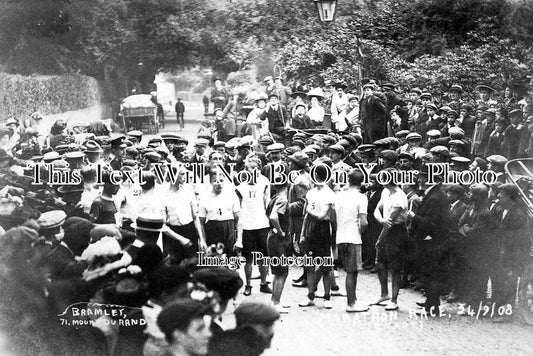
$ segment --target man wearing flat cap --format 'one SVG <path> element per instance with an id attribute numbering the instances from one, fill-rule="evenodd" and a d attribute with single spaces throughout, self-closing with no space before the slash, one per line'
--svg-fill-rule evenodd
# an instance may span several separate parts
<path id="1" fill-rule="evenodd" d="M 111 152 L 108 158 L 109 164 L 113 170 L 118 170 L 122 167 L 123 159 L 125 152 L 126 146 L 124 143 L 125 136 L 121 134 L 113 134 L 110 138 Z"/>
<path id="2" fill-rule="evenodd" d="M 478 98 L 476 102 L 478 107 L 482 106 L 486 106 L 490 108 L 492 107 L 493 108 L 497 106 L 497 102 L 493 99 L 492 98 L 492 94 L 493 94 L 495 90 L 492 86 L 485 84 L 481 84 L 476 86 L 476 89 L 478 93 Z"/>
<path id="3" fill-rule="evenodd" d="M 192 163 L 204 163 L 206 162 L 206 158 L 205 156 L 208 145 L 209 142 L 205 139 L 200 138 L 195 140 L 194 145 L 195 150 L 194 155 L 190 158 L 189 162 Z"/>
<path id="4" fill-rule="evenodd" d="M 492 155 L 486 158 L 489 163 L 488 166 L 488 170 L 495 172 L 497 177 L 497 181 L 504 183 L 506 182 L 507 175 L 506 174 L 504 169 L 505 165 L 508 162 L 507 158 L 501 155 Z"/>
<path id="5" fill-rule="evenodd" d="M 428 314 L 432 312 L 433 314 L 438 313 L 438 307 L 440 303 L 439 297 L 442 292 L 442 285 L 438 279 L 443 277 L 439 274 L 439 267 L 438 262 L 441 257 L 441 250 L 449 235 L 448 229 L 449 225 L 449 204 L 446 193 L 442 190 L 442 177 L 433 176 L 435 184 L 429 184 L 429 173 L 427 166 L 423 166 L 418 178 L 419 182 L 419 186 L 424 192 L 424 196 L 416 212 L 409 211 L 408 216 L 411 221 L 411 228 L 414 238 L 419 242 L 420 248 L 420 258 L 419 262 L 421 270 L 420 282 L 424 284 L 426 292 L 426 301 L 422 305 Z"/>
<path id="6" fill-rule="evenodd" d="M 33 255 L 30 260 L 33 266 L 40 267 L 46 260 L 47 255 L 56 247 L 59 242 L 56 236 L 60 233 L 63 224 L 66 218 L 66 213 L 61 210 L 54 210 L 42 213 L 38 220 L 40 238 L 33 243 Z"/>
<path id="7" fill-rule="evenodd" d="M 450 88 L 449 90 L 449 94 L 448 96 L 449 100 L 447 104 L 453 109 L 459 111 L 462 104 L 463 104 L 461 98 L 461 97 L 463 93 L 463 89 L 461 85 L 457 84 L 453 84 Z"/>
<path id="8" fill-rule="evenodd" d="M 360 110 L 359 117 L 362 124 L 364 143 L 371 143 L 387 136 L 387 120 L 386 103 L 374 93 L 374 86 L 370 83 L 363 86 L 363 95 L 359 105 Z"/>
<path id="9" fill-rule="evenodd" d="M 518 153 L 520 142 L 520 137 L 524 134 L 521 132 L 529 130 L 522 123 L 523 117 L 523 113 L 521 109 L 512 110 L 509 114 L 509 118 L 511 122 L 509 126 L 506 127 L 503 133 L 504 139 L 502 145 L 503 150 L 497 152 L 493 152 L 490 154 L 495 154 L 500 153 L 509 159 L 513 159 L 518 157 Z"/>
<path id="10" fill-rule="evenodd" d="M 275 321 L 279 319 L 279 314 L 274 308 L 261 303 L 252 302 L 239 305 L 234 311 L 237 325 L 235 329 L 226 331 L 220 334 L 215 334 L 212 338 L 209 346 L 210 356 L 257 356 L 263 354 L 264 350 L 269 348 L 274 334 L 273 326 Z"/>
<path id="11" fill-rule="evenodd" d="M 274 93 L 269 94 L 269 101 L 266 108 L 264 112 L 259 115 L 259 119 L 263 121 L 266 120 L 268 121 L 268 129 L 271 133 L 282 137 L 279 138 L 284 138 L 286 134 L 286 130 L 290 125 L 290 117 L 288 112 L 285 107 L 281 105 L 279 101 L 279 97 Z"/>
<path id="12" fill-rule="evenodd" d="M 164 307 L 157 319 L 157 324 L 165 336 L 168 346 L 168 355 L 177 356 L 184 356 L 207 355 L 208 351 L 209 340 L 213 334 L 210 330 L 211 320 L 210 316 L 212 313 L 209 306 L 198 301 L 190 299 L 178 299 Z"/>

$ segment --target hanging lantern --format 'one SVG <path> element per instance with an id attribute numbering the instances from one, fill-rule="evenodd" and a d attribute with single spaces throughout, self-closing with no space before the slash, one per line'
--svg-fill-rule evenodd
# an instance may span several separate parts
<path id="1" fill-rule="evenodd" d="M 318 12 L 320 21 L 326 23 L 332 22 L 334 20 L 336 11 L 337 1 L 339 0 L 313 0 L 316 5 Z"/>

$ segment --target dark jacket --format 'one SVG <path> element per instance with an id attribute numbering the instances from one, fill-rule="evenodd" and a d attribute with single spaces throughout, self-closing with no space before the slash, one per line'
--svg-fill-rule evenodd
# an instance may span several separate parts
<path id="1" fill-rule="evenodd" d="M 314 126 L 313 125 L 309 117 L 309 116 L 304 114 L 300 117 L 299 115 L 294 116 L 292 122 L 292 127 L 296 129 L 306 129 L 311 128 Z"/>
<path id="2" fill-rule="evenodd" d="M 47 258 L 47 266 L 52 279 L 64 279 L 74 277 L 80 277 L 85 269 L 88 267 L 87 263 L 83 261 L 76 261 L 74 254 L 69 248 L 62 243 L 60 243 L 56 248 L 51 251 Z"/>
<path id="3" fill-rule="evenodd" d="M 279 134 L 283 132 L 287 121 L 291 118 L 290 117 L 285 107 L 278 105 L 276 110 L 270 107 L 259 115 L 260 120 L 268 120 L 269 127 L 269 131 L 273 133 Z"/>
<path id="4" fill-rule="evenodd" d="M 363 98 L 360 102 L 360 112 L 359 116 L 363 126 L 364 142 L 367 143 L 371 143 L 387 136 L 387 117 L 386 106 L 383 100 L 377 96 L 373 95 L 367 98 Z"/>
<path id="5" fill-rule="evenodd" d="M 448 237 L 449 229 L 449 211 L 450 211 L 448 199 L 441 186 L 438 185 L 431 188 L 427 195 L 424 196 L 416 214 L 413 218 L 411 226 L 415 240 L 424 240 L 427 236 L 431 237 L 434 243 L 441 244 Z"/>
<path id="6" fill-rule="evenodd" d="M 450 204 L 450 227 L 452 231 L 455 230 L 455 231 L 459 229 L 459 221 L 463 215 L 467 208 L 467 204 L 460 200 L 452 207 Z"/>

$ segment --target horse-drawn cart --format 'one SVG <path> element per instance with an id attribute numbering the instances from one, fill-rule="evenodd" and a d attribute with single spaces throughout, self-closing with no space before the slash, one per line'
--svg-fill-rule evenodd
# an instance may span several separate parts
<path id="1" fill-rule="evenodd" d="M 159 129 L 159 117 L 157 114 L 157 105 L 152 100 L 152 96 L 147 94 L 140 94 L 134 95 L 128 97 L 123 100 L 120 106 L 120 114 L 122 117 L 123 125 L 126 132 L 132 130 L 138 130 L 149 133 L 158 133 Z"/>

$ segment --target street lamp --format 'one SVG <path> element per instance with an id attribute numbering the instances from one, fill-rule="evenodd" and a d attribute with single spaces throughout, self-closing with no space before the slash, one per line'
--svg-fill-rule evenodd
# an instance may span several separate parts
<path id="1" fill-rule="evenodd" d="M 317 8 L 319 16 L 320 21 L 325 23 L 329 23 L 333 21 L 335 17 L 337 2 L 339 0 L 313 0 Z"/>

